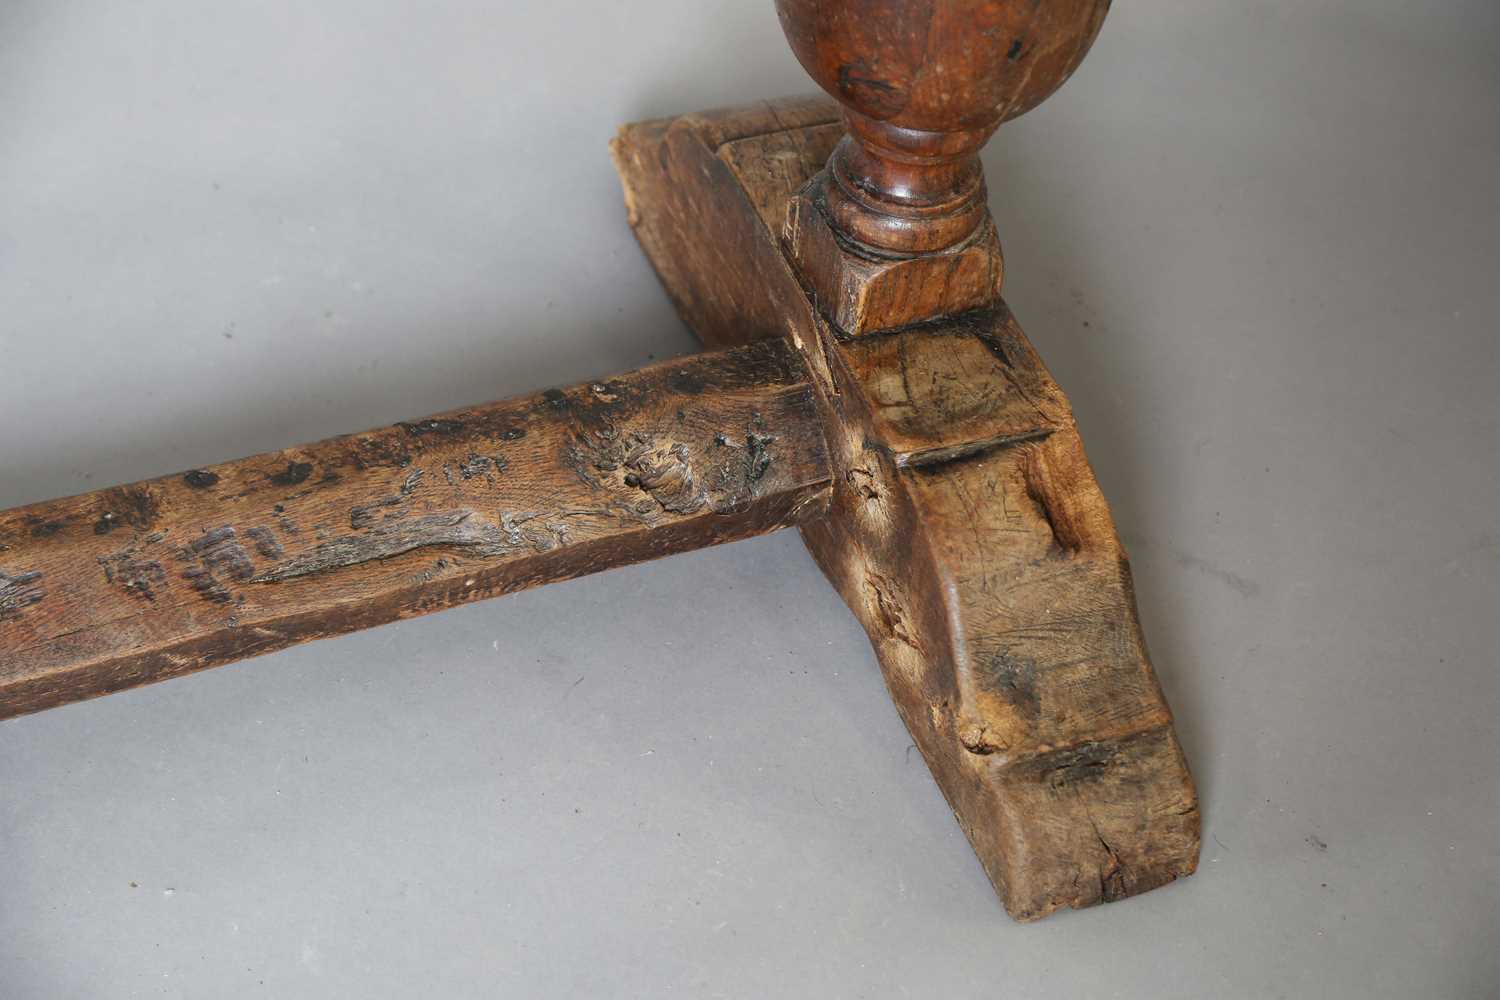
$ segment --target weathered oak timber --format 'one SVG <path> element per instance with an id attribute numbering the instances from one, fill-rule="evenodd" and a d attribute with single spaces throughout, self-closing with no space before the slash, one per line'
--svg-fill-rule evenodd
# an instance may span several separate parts
<path id="1" fill-rule="evenodd" d="M 1127 558 L 1085 455 L 1069 405 L 1001 298 L 1004 264 L 977 154 L 998 126 L 1047 98 L 1077 67 L 1097 35 L 1111 0 L 776 0 L 787 38 L 811 77 L 842 105 L 803 98 L 626 126 L 611 148 L 624 185 L 628 219 L 683 317 L 716 352 L 594 382 L 0 513 L 0 719 L 493 595 L 793 526 L 868 633 L 897 708 L 1010 914 L 1023 921 L 1141 893 L 1195 871 L 1201 835 L 1197 795 L 1140 630 Z"/>
<path id="2" fill-rule="evenodd" d="M 0 719 L 160 680 L 307 641 L 618 566 L 768 532 L 825 512 L 830 490 L 826 445 L 810 375 L 789 342 L 773 340 L 656 365 L 628 375 L 474 408 L 121 487 L 0 512 Z"/>
<path id="3" fill-rule="evenodd" d="M 809 309 L 801 288 L 792 280 L 770 234 L 779 232 L 789 197 L 810 174 L 820 169 L 841 132 L 836 108 L 822 98 L 804 98 L 761 103 L 745 108 L 703 112 L 627 126 L 610 147 L 618 170 L 625 181 L 626 218 L 648 254 L 679 312 L 705 345 L 719 347 L 772 337 L 782 337 L 803 326 L 799 315 Z M 753 187 L 740 185 L 735 179 L 741 172 L 754 172 L 763 182 Z M 743 211 L 746 198 L 760 196 L 752 212 Z"/>
<path id="4" fill-rule="evenodd" d="M 849 338 L 827 321 L 799 280 L 777 236 L 787 204 L 819 168 L 841 135 L 836 108 L 799 101 L 626 127 L 614 144 L 632 224 L 674 301 L 705 343 L 722 344 L 786 335 L 806 354 L 824 408 L 833 472 L 832 511 L 802 525 L 804 540 L 871 637 L 895 703 L 1006 907 L 1019 920 L 1122 898 L 1167 883 L 1196 869 L 1200 828 L 1196 794 L 1139 628 L 1127 559 L 1083 451 L 1069 405 L 1004 304 L 888 333 Z M 733 321 L 748 290 L 759 290 L 752 323 Z"/>

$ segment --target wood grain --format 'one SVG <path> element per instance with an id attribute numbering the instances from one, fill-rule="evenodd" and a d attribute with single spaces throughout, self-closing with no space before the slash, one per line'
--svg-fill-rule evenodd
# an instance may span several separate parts
<path id="1" fill-rule="evenodd" d="M 822 513 L 830 490 L 826 448 L 809 372 L 789 343 L 775 340 L 666 363 L 625 375 L 102 491 L 0 512 L 0 719 L 202 669 L 298 643 L 600 570 L 767 532 Z"/>
<path id="2" fill-rule="evenodd" d="M 1127 559 L 1087 461 L 1068 403 L 1004 303 L 893 332 L 851 338 L 828 323 L 802 286 L 775 236 L 778 218 L 838 135 L 799 101 L 805 123 L 766 133 L 764 105 L 744 111 L 742 130 L 723 112 L 710 131 L 692 117 L 622 131 L 619 162 L 640 240 L 685 317 L 710 344 L 787 334 L 806 355 L 825 415 L 833 476 L 832 510 L 801 527 L 809 548 L 869 634 L 897 707 L 1008 910 L 1019 919 L 1124 898 L 1193 872 L 1199 852 L 1197 797 L 1139 626 Z M 766 290 L 757 323 L 736 327 L 723 304 L 756 285 Z M 716 254 L 712 233 L 735 232 L 735 256 Z"/>
<path id="3" fill-rule="evenodd" d="M 1019 920 L 1035 919 L 1064 906 L 1081 907 L 1125 897 L 1170 882 L 1195 868 L 1200 830 L 1196 796 L 1142 637 L 1126 558 L 1065 403 L 1006 310 L 902 335 L 904 366 L 860 340 L 842 344 L 824 334 L 845 434 L 832 444 L 836 474 L 832 515 L 803 528 L 810 550 L 866 627 L 903 718 L 1008 909 Z M 908 423 L 910 402 L 888 394 L 904 370 L 914 384 L 943 369 L 964 326 L 979 324 L 1011 347 L 998 367 L 1010 374 L 969 380 L 967 393 L 924 394 L 926 436 L 945 442 L 939 451 L 907 451 L 907 437 L 882 437 L 882 428 Z M 990 393 L 998 433 L 966 434 Z M 1029 400 L 1015 387 L 1033 385 Z"/>
<path id="4" fill-rule="evenodd" d="M 792 99 L 734 110 L 702 112 L 673 119 L 645 122 L 622 128 L 610 148 L 624 185 L 627 218 L 679 312 L 707 346 L 716 347 L 784 336 L 804 326 L 809 307 L 800 287 L 787 270 L 775 242 L 789 197 L 825 160 L 841 133 L 836 109 L 823 99 Z M 752 187 L 736 182 L 737 172 L 754 172 L 762 182 Z"/>

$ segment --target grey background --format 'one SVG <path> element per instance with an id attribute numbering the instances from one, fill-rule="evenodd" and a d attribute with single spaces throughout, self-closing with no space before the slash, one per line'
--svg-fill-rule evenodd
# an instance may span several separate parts
<path id="1" fill-rule="evenodd" d="M 791 533 L 523 594 L 0 725 L 0 997 L 29 998 L 644 996 L 731 997 L 1480 997 L 1500 995 L 1500 791 L 1497 787 L 1500 609 L 1500 352 L 1500 12 L 1491 0 L 1414 4 L 1383 0 L 1142 0 L 1118 4 L 1091 58 L 1060 96 L 1000 134 L 986 156 L 1013 306 L 1074 402 L 1092 458 L 1134 559 L 1145 626 L 1204 798 L 1206 842 L 1198 877 L 1134 901 L 1022 927 L 1008 922 L 890 705 L 867 642 Z M 4 0 L 0 15 L 0 508 L 92 489 L 610 372 L 694 350 L 628 233 L 605 145 L 618 122 L 808 90 L 761 0 L 366 3 Z"/>

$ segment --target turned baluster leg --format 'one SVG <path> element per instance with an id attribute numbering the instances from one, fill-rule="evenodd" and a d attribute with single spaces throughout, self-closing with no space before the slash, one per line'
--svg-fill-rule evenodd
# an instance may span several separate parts
<path id="1" fill-rule="evenodd" d="M 1039 104 L 1071 75 L 1089 49 L 1109 8 L 1109 0 L 776 0 L 783 28 L 799 61 L 819 85 L 842 104 L 846 132 L 827 164 L 790 204 L 784 241 L 801 276 L 829 320 L 848 335 L 891 329 L 991 305 L 998 301 L 1003 275 L 1002 249 L 989 214 L 980 150 L 1000 125 Z"/>

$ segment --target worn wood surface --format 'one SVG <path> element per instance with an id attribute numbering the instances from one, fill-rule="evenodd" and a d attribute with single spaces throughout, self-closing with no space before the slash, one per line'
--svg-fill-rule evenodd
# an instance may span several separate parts
<path id="1" fill-rule="evenodd" d="M 775 243 L 790 195 L 823 164 L 842 132 L 835 106 L 820 97 L 763 103 L 742 109 L 710 111 L 633 125 L 621 130 L 610 149 L 625 184 L 626 216 L 682 316 L 706 344 L 715 347 L 786 335 L 800 326 L 809 307 L 798 284 L 790 279 Z M 752 190 L 736 183 L 737 171 L 756 171 L 764 182 Z M 749 212 L 743 210 L 747 196 L 760 199 Z"/>
<path id="2" fill-rule="evenodd" d="M 830 490 L 826 448 L 809 373 L 789 342 L 773 340 L 657 365 L 634 373 L 66 499 L 0 512 L 0 717 L 12 716 L 167 678 L 302 642 L 625 564 L 771 531 L 823 513 Z"/>
<path id="3" fill-rule="evenodd" d="M 853 338 L 840 335 L 814 308 L 776 239 L 779 211 L 815 171 L 839 132 L 799 101 L 796 122 L 768 131 L 780 108 L 718 114 L 711 127 L 694 117 L 624 129 L 615 147 L 636 231 L 673 298 L 707 343 L 788 334 L 806 355 L 825 411 L 833 474 L 832 512 L 802 525 L 808 547 L 865 627 L 901 715 L 1010 913 L 1022 920 L 1137 894 L 1194 871 L 1199 850 L 1197 797 L 1138 624 L 1127 559 L 1089 467 L 1067 402 L 1004 304 L 896 332 Z M 737 326 L 728 306 L 749 287 L 762 288 L 757 322 Z M 736 233 L 732 257 L 715 251 L 714 233 Z"/>

